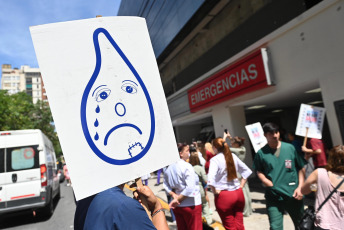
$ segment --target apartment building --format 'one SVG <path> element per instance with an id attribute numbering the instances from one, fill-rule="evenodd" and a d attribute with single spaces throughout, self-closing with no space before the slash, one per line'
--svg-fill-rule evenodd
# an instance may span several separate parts
<path id="1" fill-rule="evenodd" d="M 32 68 L 26 65 L 22 65 L 20 69 L 16 68 L 12 68 L 11 64 L 2 64 L 2 68 L 1 89 L 8 90 L 8 94 L 14 94 L 19 92 L 24 91 L 29 95 L 32 96 L 33 102 L 35 104 L 38 100 L 42 100 L 43 92 L 41 74 L 39 68 Z"/>

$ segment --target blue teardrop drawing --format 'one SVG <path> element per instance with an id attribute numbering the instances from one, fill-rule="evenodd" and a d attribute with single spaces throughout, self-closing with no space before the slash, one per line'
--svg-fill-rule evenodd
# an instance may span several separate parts
<path id="1" fill-rule="evenodd" d="M 93 38 L 96 57 L 95 69 L 90 79 L 85 88 L 81 101 L 80 115 L 82 128 L 86 141 L 94 153 L 102 160 L 110 164 L 119 165 L 126 165 L 138 161 L 147 153 L 151 146 L 154 138 L 155 130 L 155 118 L 152 101 L 149 93 L 141 77 L 124 53 L 109 33 L 105 28 L 99 28 L 94 31 Z M 130 57 L 134 58 L 132 52 Z"/>

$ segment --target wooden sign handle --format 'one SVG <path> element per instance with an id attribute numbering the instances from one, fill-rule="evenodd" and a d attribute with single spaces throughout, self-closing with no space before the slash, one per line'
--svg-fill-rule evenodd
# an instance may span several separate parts
<path id="1" fill-rule="evenodd" d="M 142 196 L 140 196 L 141 201 L 144 208 L 150 220 L 152 220 L 151 214 L 147 207 L 148 207 L 148 204 L 146 198 Z M 135 180 L 137 187 L 143 187 L 143 184 L 141 178 L 138 178 Z"/>
<path id="2" fill-rule="evenodd" d="M 303 146 L 306 147 L 307 140 L 308 132 L 309 128 L 307 126 L 306 129 L 306 133 L 304 139 Z"/>

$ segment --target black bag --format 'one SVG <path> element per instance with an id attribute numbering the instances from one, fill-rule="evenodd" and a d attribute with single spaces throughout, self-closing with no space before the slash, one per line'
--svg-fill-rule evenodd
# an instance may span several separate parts
<path id="1" fill-rule="evenodd" d="M 313 206 L 308 206 L 308 207 L 304 212 L 304 214 L 300 222 L 299 227 L 300 230 L 313 230 L 314 228 L 315 214 L 315 210 Z"/>
<path id="2" fill-rule="evenodd" d="M 308 206 L 308 207 L 304 212 L 304 214 L 298 226 L 300 230 L 313 230 L 315 226 L 314 225 L 316 214 L 322 207 L 330 198 L 335 191 L 339 188 L 344 181 L 344 178 L 336 187 L 321 204 L 317 210 L 316 212 L 313 206 Z"/>

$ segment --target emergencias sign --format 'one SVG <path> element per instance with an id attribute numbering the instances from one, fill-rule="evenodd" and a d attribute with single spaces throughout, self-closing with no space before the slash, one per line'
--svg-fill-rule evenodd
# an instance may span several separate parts
<path id="1" fill-rule="evenodd" d="M 269 74 L 266 49 L 264 48 L 231 65 L 207 79 L 199 84 L 188 90 L 188 99 L 191 112 L 195 112 L 213 105 L 238 96 L 243 94 L 261 89 L 271 85 L 270 74 Z"/>

